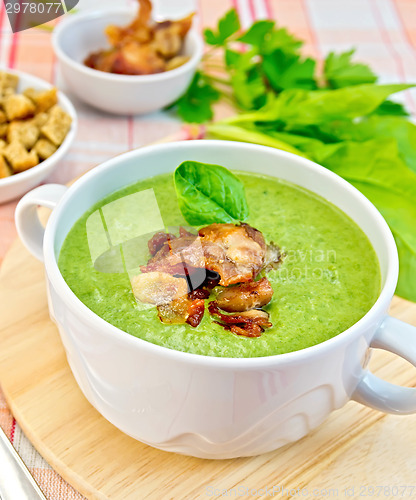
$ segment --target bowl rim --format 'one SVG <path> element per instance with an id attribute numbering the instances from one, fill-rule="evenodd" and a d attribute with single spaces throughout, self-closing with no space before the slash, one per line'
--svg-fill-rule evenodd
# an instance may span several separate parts
<path id="1" fill-rule="evenodd" d="M 58 104 L 70 115 L 72 120 L 70 129 L 62 143 L 52 155 L 35 166 L 22 172 L 17 173 L 5 178 L 0 179 L 0 189 L 12 186 L 30 179 L 51 168 L 53 163 L 59 161 L 68 150 L 75 138 L 78 126 L 78 118 L 75 108 L 69 99 L 62 91 L 58 90 Z M 12 74 L 19 76 L 19 80 L 27 78 L 35 85 L 39 85 L 39 89 L 49 89 L 54 87 L 54 85 L 40 78 L 23 71 L 13 69 L 1 66 L 0 70 Z M 28 87 L 32 86 L 29 83 Z"/>
<path id="2" fill-rule="evenodd" d="M 398 276 L 398 252 L 392 233 L 387 223 L 375 206 L 360 192 L 352 185 L 333 172 L 312 161 L 284 151 L 265 146 L 234 141 L 212 140 L 180 141 L 143 147 L 119 155 L 99 165 L 82 176 L 67 190 L 54 210 L 46 226 L 43 248 L 46 274 L 55 291 L 68 308 L 94 329 L 100 328 L 100 333 L 120 345 L 128 346 L 133 349 L 140 349 L 152 356 L 162 356 L 172 360 L 189 364 L 228 370 L 242 370 L 264 368 L 306 361 L 310 358 L 318 356 L 324 357 L 331 349 L 347 344 L 351 337 L 357 337 L 369 328 L 381 323 L 393 296 Z M 328 177 L 347 191 L 353 198 L 358 199 L 384 234 L 384 241 L 387 251 L 387 271 L 384 285 L 381 289 L 376 302 L 365 315 L 348 329 L 321 343 L 297 351 L 260 357 L 238 358 L 209 356 L 180 351 L 158 345 L 134 336 L 112 325 L 88 308 L 74 293 L 67 284 L 58 267 L 54 249 L 55 245 L 55 231 L 60 215 L 66 208 L 72 196 L 78 187 L 91 182 L 97 176 L 103 175 L 128 158 L 138 158 L 144 154 L 155 152 L 169 154 L 169 150 L 180 148 L 199 148 L 201 143 L 209 147 L 216 148 L 223 147 L 247 149 L 268 152 L 278 157 L 299 163 L 321 176 Z"/>
<path id="3" fill-rule="evenodd" d="M 71 29 L 73 25 L 87 19 L 98 19 L 108 18 L 111 25 L 111 15 L 118 14 L 127 14 L 134 15 L 134 9 L 124 7 L 120 8 L 111 8 L 99 11 L 95 10 L 78 13 L 67 17 L 55 27 L 52 36 L 52 46 L 55 53 L 59 60 L 71 67 L 74 71 L 78 71 L 90 77 L 104 80 L 116 83 L 136 83 L 143 82 L 150 83 L 164 81 L 181 75 L 190 71 L 198 64 L 202 57 L 204 49 L 203 39 L 196 30 L 192 26 L 186 36 L 192 40 L 193 44 L 193 51 L 189 60 L 177 68 L 159 73 L 144 75 L 124 75 L 105 72 L 90 68 L 68 56 L 61 45 L 61 37 L 66 30 Z"/>

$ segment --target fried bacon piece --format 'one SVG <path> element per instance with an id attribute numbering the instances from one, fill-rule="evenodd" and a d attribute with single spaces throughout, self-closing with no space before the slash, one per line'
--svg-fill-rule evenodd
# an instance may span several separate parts
<path id="1" fill-rule="evenodd" d="M 173 300 L 171 303 L 158 306 L 158 314 L 161 321 L 166 324 L 180 324 L 187 323 L 196 328 L 200 323 L 204 314 L 205 304 L 203 299 L 190 299 L 187 295 L 178 299 Z"/>
<path id="2" fill-rule="evenodd" d="M 206 278 L 202 286 L 207 289 L 211 290 L 219 284 L 221 278 L 219 274 L 218 273 L 214 271 L 206 270 Z"/>
<path id="3" fill-rule="evenodd" d="M 146 266 L 142 266 L 142 272 L 147 272 L 161 269 L 165 267 L 170 267 L 182 262 L 186 263 L 188 266 L 197 267 L 204 267 L 204 254 L 200 243 L 196 235 L 189 234 L 178 238 L 166 238 L 166 240 L 159 249 L 149 261 Z"/>
<path id="4" fill-rule="evenodd" d="M 131 280 L 133 292 L 136 298 L 142 302 L 152 304 L 157 306 L 159 317 L 163 323 L 188 323 L 194 327 L 198 326 L 204 314 L 204 302 L 203 298 L 189 295 L 187 281 L 183 278 L 179 278 L 163 272 L 151 272 L 136 276 Z"/>
<path id="5" fill-rule="evenodd" d="M 263 266 L 263 263 L 266 252 L 266 245 L 263 237 L 261 233 L 247 224 L 236 225 L 232 224 L 221 224 L 215 223 L 203 228 L 199 230 L 199 234 L 204 250 L 207 268 L 220 274 L 221 278 L 220 285 L 227 286 L 238 283 L 250 281 L 259 273 Z"/>
<path id="6" fill-rule="evenodd" d="M 208 299 L 212 289 L 218 285 L 227 286 L 234 285 L 219 292 L 215 301 L 210 303 L 209 312 L 218 318 L 216 322 L 236 334 L 254 337 L 260 336 L 264 329 L 271 326 L 268 314 L 258 309 L 270 302 L 274 292 L 266 277 L 254 282 L 255 277 L 264 269 L 276 266 L 281 260 L 280 248 L 272 244 L 267 246 L 261 232 L 247 224 L 212 224 L 199 230 L 199 235 L 193 234 L 181 227 L 179 231 L 179 237 L 169 233 L 155 233 L 148 243 L 149 251 L 152 256 L 146 265 L 141 267 L 142 274 L 132 281 L 134 294 L 140 300 L 157 305 L 159 316 L 162 322 L 171 324 L 188 322 L 191 326 L 198 326 L 204 314 L 204 300 Z M 219 309 L 233 314 L 226 314 Z"/>
<path id="7" fill-rule="evenodd" d="M 197 327 L 200 323 L 204 315 L 205 303 L 203 299 L 194 299 L 190 301 L 188 308 L 188 316 L 186 322 L 193 327 Z"/>
<path id="8" fill-rule="evenodd" d="M 273 295 L 273 290 L 268 279 L 265 277 L 257 281 L 253 281 L 240 284 L 221 290 L 216 297 L 216 302 L 219 308 L 228 312 L 237 312 L 248 311 L 252 309 L 260 308 L 269 303 Z"/>
<path id="9" fill-rule="evenodd" d="M 179 235 L 180 237 L 191 236 L 196 236 L 196 235 L 188 231 L 182 226 L 180 226 L 179 229 Z"/>
<path id="10" fill-rule="evenodd" d="M 163 272 L 150 272 L 152 273 L 140 274 L 131 279 L 131 283 L 133 292 L 136 298 L 142 302 L 157 305 L 170 304 L 172 301 L 187 295 L 188 291 L 187 281 L 183 278 L 179 278 Z"/>
<path id="11" fill-rule="evenodd" d="M 144 75 L 160 73 L 165 71 L 165 61 L 154 49 L 150 44 L 138 44 L 132 41 L 119 48 L 115 57 L 112 56 L 112 61 L 111 73 L 126 75 Z"/>
<path id="12" fill-rule="evenodd" d="M 142 75 L 158 73 L 175 68 L 185 63 L 189 58 L 181 53 L 184 39 L 192 24 L 193 13 L 181 20 L 156 23 L 151 22 L 151 14 L 152 6 L 150 0 L 139 0 L 139 6 L 138 16 L 128 25 L 123 27 L 108 25 L 105 31 L 111 47 L 110 49 L 98 51 L 91 54 L 85 59 L 84 64 L 91 68 L 107 72 L 126 75 Z"/>
<path id="13" fill-rule="evenodd" d="M 237 324 L 242 325 L 246 323 L 254 323 L 260 326 L 269 327 L 271 326 L 268 313 L 262 310 L 257 310 L 253 309 L 248 315 L 248 311 L 236 314 L 225 314 L 221 312 L 216 301 L 211 301 L 208 307 L 210 314 L 217 316 L 221 321 L 227 324 Z"/>
<path id="14" fill-rule="evenodd" d="M 143 273 L 155 271 L 161 271 L 173 274 L 180 264 L 190 269 L 197 268 L 203 268 L 216 273 L 220 276 L 219 284 L 225 286 L 252 281 L 265 266 L 272 267 L 281 261 L 281 254 L 277 246 L 267 246 L 261 232 L 246 224 L 237 225 L 231 224 L 212 224 L 199 230 L 199 236 L 194 235 L 183 229 L 180 238 L 171 238 L 167 236 L 164 243 L 148 262 L 146 266 L 140 267 Z"/>
<path id="15" fill-rule="evenodd" d="M 241 336 L 252 337 L 260 337 L 264 330 L 258 325 L 254 323 L 246 323 L 243 327 L 236 325 L 225 325 L 219 322 L 214 322 L 221 325 L 224 329 Z"/>
<path id="16" fill-rule="evenodd" d="M 159 232 L 154 234 L 148 243 L 148 248 L 151 255 L 154 256 L 163 246 L 166 243 L 170 240 L 172 240 L 176 238 L 176 236 L 172 234 L 163 232 Z"/>
<path id="17" fill-rule="evenodd" d="M 208 286 L 208 276 L 209 272 L 202 266 L 195 267 L 186 262 L 187 260 L 193 262 L 196 260 L 192 258 L 192 248 L 185 247 L 187 250 L 183 254 L 180 250 L 175 254 L 171 249 L 171 239 L 163 245 L 153 258 L 151 258 L 146 266 L 140 267 L 142 273 L 161 272 L 176 276 L 180 276 L 185 278 L 188 284 L 189 293 L 194 290 L 203 286 Z M 184 258 L 187 254 L 191 255 L 189 259 Z M 217 282 L 210 287 L 213 288 Z M 194 262 L 198 265 L 198 261 Z"/>
<path id="18" fill-rule="evenodd" d="M 95 69 L 99 69 L 100 71 L 107 72 L 111 73 L 113 66 L 118 54 L 118 52 L 113 49 L 108 49 L 110 50 L 105 50 L 99 51 L 92 53 L 84 60 L 84 64 L 88 67 Z"/>
<path id="19" fill-rule="evenodd" d="M 281 263 L 282 259 L 284 258 L 284 254 L 282 254 L 280 247 L 272 242 L 267 246 L 264 259 L 262 271 L 267 272 L 278 267 Z"/>
<path id="20" fill-rule="evenodd" d="M 264 311 L 255 309 L 237 314 L 225 314 L 220 311 L 216 301 L 211 301 L 208 308 L 211 315 L 216 317 L 220 320 L 215 322 L 225 328 L 225 329 L 242 336 L 253 337 L 259 337 L 266 327 L 267 328 L 272 326 L 269 320 L 269 315 Z"/>
<path id="21" fill-rule="evenodd" d="M 189 297 L 193 299 L 208 299 L 210 295 L 210 291 L 208 289 L 204 288 L 198 288 L 189 293 Z"/>
<path id="22" fill-rule="evenodd" d="M 200 241 L 198 237 L 189 233 L 178 238 L 167 240 L 151 259 L 148 262 L 146 266 L 141 266 L 142 273 L 160 271 L 175 275 L 189 276 L 192 283 L 192 289 L 198 288 L 205 281 L 207 274 L 204 252 Z"/>
<path id="23" fill-rule="evenodd" d="M 193 12 L 186 17 L 179 20 L 174 21 L 168 20 L 156 23 L 155 26 L 155 31 L 168 31 L 176 33 L 183 38 L 191 28 L 194 14 Z"/>
<path id="24" fill-rule="evenodd" d="M 152 5 L 150 0 L 138 0 L 139 6 L 138 15 L 130 24 L 124 27 L 114 26 L 116 25 L 110 25 L 106 27 L 105 32 L 109 41 L 112 46 L 116 46 L 131 41 L 135 41 L 142 43 L 149 41 L 151 37 L 151 32 L 150 28 Z"/>

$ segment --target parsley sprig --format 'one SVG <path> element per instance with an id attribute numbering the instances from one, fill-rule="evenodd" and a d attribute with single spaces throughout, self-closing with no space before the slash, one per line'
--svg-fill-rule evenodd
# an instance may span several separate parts
<path id="1" fill-rule="evenodd" d="M 303 43 L 285 28 L 276 26 L 276 22 L 269 20 L 259 20 L 242 33 L 238 16 L 235 10 L 231 9 L 218 22 L 217 29 L 204 29 L 204 39 L 209 48 L 204 55 L 202 63 L 186 94 L 177 101 L 177 113 L 186 122 L 203 123 L 214 118 L 213 106 L 219 99 L 225 99 L 240 111 L 256 110 L 264 106 L 268 99 L 287 89 L 315 90 L 320 89 L 334 89 L 376 82 L 378 78 L 367 65 L 352 61 L 354 49 L 340 54 L 330 53 L 325 60 L 321 73 L 317 74 L 317 61 L 309 57 L 303 57 L 301 53 Z M 380 114 L 390 114 L 401 115 L 405 114 L 404 108 L 389 101 L 380 108 Z"/>

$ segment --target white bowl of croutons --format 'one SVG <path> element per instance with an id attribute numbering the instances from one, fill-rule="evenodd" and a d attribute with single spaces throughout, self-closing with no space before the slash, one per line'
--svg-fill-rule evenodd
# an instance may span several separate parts
<path id="1" fill-rule="evenodd" d="M 192 27 L 192 15 L 180 20 L 155 23 L 149 20 L 149 26 L 138 25 L 134 28 L 135 10 L 121 8 L 114 8 L 97 11 L 78 13 L 67 17 L 54 29 L 52 44 L 59 63 L 61 73 L 68 88 L 82 100 L 97 108 L 110 113 L 125 115 L 150 113 L 171 104 L 184 94 L 192 80 L 203 53 L 203 43 L 201 37 Z M 149 36 L 151 40 L 142 43 L 134 41 L 144 35 L 142 31 L 147 29 L 154 30 Z M 87 66 L 86 62 L 92 59 L 100 60 L 102 70 Z M 109 38 L 119 39 L 124 34 L 130 42 L 109 43 Z M 181 32 L 182 28 L 187 31 L 179 41 L 176 31 Z M 163 51 L 166 55 L 165 59 L 160 55 Z M 131 32 L 136 28 L 140 33 Z M 170 54 L 171 46 L 174 50 Z"/>
<path id="2" fill-rule="evenodd" d="M 23 72 L 4 68 L 0 70 L 0 204 L 22 195 L 48 177 L 57 166 L 62 158 L 67 152 L 75 137 L 77 126 L 77 118 L 75 110 L 68 98 L 47 82 Z"/>

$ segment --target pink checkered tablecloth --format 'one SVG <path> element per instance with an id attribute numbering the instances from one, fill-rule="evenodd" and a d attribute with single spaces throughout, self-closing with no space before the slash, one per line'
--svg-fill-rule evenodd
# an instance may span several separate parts
<path id="1" fill-rule="evenodd" d="M 320 58 L 330 51 L 339 51 L 357 47 L 357 58 L 370 64 L 383 82 L 416 82 L 416 0 L 198 0 L 155 0 L 156 14 L 174 17 L 198 9 L 201 27 L 214 25 L 220 16 L 232 6 L 237 8 L 244 26 L 249 26 L 254 19 L 273 18 L 282 26 L 287 27 L 306 42 L 305 53 Z M 79 118 L 79 130 L 74 145 L 55 173 L 48 180 L 52 182 L 65 183 L 94 166 L 118 154 L 161 139 L 166 136 L 180 140 L 189 138 L 189 129 L 185 128 L 169 113 L 157 113 L 143 117 L 115 117 L 101 113 L 87 106 L 68 93 L 77 110 Z M 51 46 L 49 33 L 36 29 L 12 34 L 2 2 L 0 12 L 0 65 L 25 71 L 52 82 L 65 91 L 65 87 L 60 78 Z M 50 499 L 78 499 L 84 498 L 62 479 L 39 455 L 22 432 L 9 411 L 0 390 L 0 424 L 46 495 Z M 13 217 L 17 201 L 0 205 L 0 264 L 16 235 Z M 111 0 L 80 0 L 78 9 L 102 9 L 115 4 Z M 416 89 L 403 94 L 405 103 L 412 112 L 416 114 Z M 118 0 L 118 4 L 131 4 L 136 0 Z"/>

